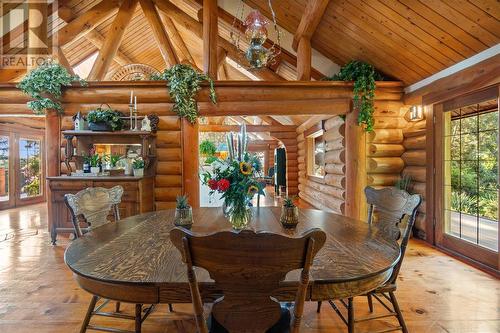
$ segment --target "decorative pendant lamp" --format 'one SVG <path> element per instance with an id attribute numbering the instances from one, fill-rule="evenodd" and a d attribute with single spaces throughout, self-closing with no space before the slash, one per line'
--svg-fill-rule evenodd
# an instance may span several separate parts
<path id="1" fill-rule="evenodd" d="M 278 29 L 274 10 L 272 7 L 272 1 L 268 0 L 268 5 L 273 18 L 274 27 L 277 37 L 277 43 L 273 43 L 271 47 L 267 48 L 264 45 L 268 37 L 268 32 L 267 27 L 270 23 L 268 19 L 261 14 L 258 10 L 252 10 L 247 16 L 244 21 L 242 20 L 239 21 L 235 18 L 233 22 L 233 31 L 231 31 L 231 38 L 233 43 L 239 51 L 244 53 L 247 60 L 250 66 L 248 69 L 260 69 L 275 63 L 278 55 L 281 53 L 281 48 L 280 44 L 281 34 Z M 243 28 L 248 46 L 246 50 L 242 50 L 240 47 L 240 34 Z M 239 10 L 241 18 L 243 17 L 244 5 L 242 1 L 240 10 Z M 235 35 L 234 31 L 236 31 L 236 39 Z"/>

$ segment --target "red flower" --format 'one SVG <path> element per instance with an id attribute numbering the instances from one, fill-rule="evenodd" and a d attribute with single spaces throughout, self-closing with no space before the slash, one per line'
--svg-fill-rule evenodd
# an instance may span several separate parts
<path id="1" fill-rule="evenodd" d="M 230 184 L 229 180 L 225 179 L 220 179 L 218 183 L 218 190 L 224 192 L 229 188 Z"/>
<path id="2" fill-rule="evenodd" d="M 217 180 L 213 179 L 211 179 L 208 181 L 208 185 L 211 190 L 217 190 L 218 186 L 218 184 Z"/>

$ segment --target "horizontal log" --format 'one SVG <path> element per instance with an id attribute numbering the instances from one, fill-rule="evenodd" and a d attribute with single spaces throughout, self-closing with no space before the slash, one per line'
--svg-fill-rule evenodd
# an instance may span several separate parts
<path id="1" fill-rule="evenodd" d="M 298 171 L 298 175 L 299 181 L 301 178 L 305 178 L 306 176 L 306 171 L 304 170 L 300 170 Z"/>
<path id="2" fill-rule="evenodd" d="M 345 124 L 342 124 L 340 127 L 332 128 L 328 130 L 323 133 L 323 140 L 328 141 L 332 141 L 341 137 L 344 137 L 345 135 Z"/>
<path id="3" fill-rule="evenodd" d="M 297 135 L 297 141 L 298 143 L 306 141 L 305 140 L 305 138 L 303 133 L 301 133 Z"/>
<path id="4" fill-rule="evenodd" d="M 296 138 L 296 134 L 295 132 L 296 126 L 292 125 L 246 125 L 247 132 L 286 132 L 277 134 L 277 137 L 292 137 Z M 239 125 L 211 125 L 199 124 L 199 132 L 239 132 L 241 128 Z M 287 133 L 291 133 L 291 135 Z"/>
<path id="5" fill-rule="evenodd" d="M 324 160 L 325 164 L 341 164 L 345 163 L 345 151 L 344 149 L 340 149 L 338 150 L 334 150 L 328 151 L 325 153 Z"/>
<path id="6" fill-rule="evenodd" d="M 167 187 L 181 187 L 182 185 L 182 176 L 180 175 L 156 175 L 155 180 L 155 186 L 156 188 Z"/>
<path id="7" fill-rule="evenodd" d="M 404 147 L 408 150 L 413 150 L 426 149 L 426 137 L 424 134 L 423 136 L 407 137 L 406 136 L 403 142 Z"/>
<path id="8" fill-rule="evenodd" d="M 160 116 L 172 117 L 176 117 L 175 113 L 172 110 L 174 104 L 165 102 L 152 103 L 141 103 L 137 103 L 138 115 L 153 114 Z M 76 102 L 72 103 L 63 103 L 63 107 L 65 115 L 71 116 L 79 112 L 85 115 L 91 110 L 93 110 L 101 106 L 102 104 L 98 102 L 96 103 L 79 103 Z M 130 114 L 129 103 L 114 103 L 108 102 L 109 106 L 113 109 L 121 112 L 128 116 Z M 0 104 L 0 109 L 1 111 L 2 104 Z"/>
<path id="9" fill-rule="evenodd" d="M 322 205 L 318 202 L 309 196 L 303 191 L 299 189 L 299 198 L 310 204 L 317 209 L 321 210 L 325 212 L 331 212 L 341 214 L 343 213 L 335 212 L 331 209 L 327 207 Z"/>
<path id="10" fill-rule="evenodd" d="M 299 164 L 301 163 L 305 163 L 305 156 L 297 154 L 298 155 L 297 160 Z"/>
<path id="11" fill-rule="evenodd" d="M 293 139 L 296 144 L 297 142 L 297 136 L 296 132 L 285 131 L 277 132 L 273 132 L 275 131 L 269 133 L 273 137 L 274 137 L 279 140 L 286 139 Z M 249 131 L 247 127 L 247 131 L 251 132 Z"/>
<path id="12" fill-rule="evenodd" d="M 157 143 L 157 147 L 170 147 L 174 146 L 177 147 L 181 145 L 181 131 L 158 131 L 157 134 L 156 139 Z"/>
<path id="13" fill-rule="evenodd" d="M 345 120 L 338 116 L 336 116 L 329 119 L 324 122 L 324 127 L 325 131 L 327 131 L 334 128 L 339 128 L 343 125 L 345 124 Z"/>
<path id="14" fill-rule="evenodd" d="M 402 102 L 398 101 L 375 101 L 374 106 L 374 111 L 373 115 L 375 118 L 380 116 L 389 117 L 403 117 L 408 110 L 408 106 L 405 106 Z"/>
<path id="15" fill-rule="evenodd" d="M 367 145 L 367 156 L 374 157 L 398 157 L 402 155 L 404 153 L 405 149 L 403 145 L 399 144 L 376 144 L 372 143 Z"/>
<path id="16" fill-rule="evenodd" d="M 14 124 L 15 125 L 21 125 L 35 129 L 45 129 L 45 117 L 41 117 L 37 116 L 28 117 L 22 116 L 24 117 L 0 117 L 0 124 L 9 126 L 10 125 Z"/>
<path id="17" fill-rule="evenodd" d="M 179 117 L 177 116 L 159 116 L 158 131 L 176 131 L 181 129 L 181 122 Z"/>
<path id="18" fill-rule="evenodd" d="M 367 177 L 367 185 L 378 186 L 392 186 L 401 178 L 399 174 L 368 174 Z"/>
<path id="19" fill-rule="evenodd" d="M 402 117 L 384 117 L 380 116 L 378 117 L 374 117 L 374 128 L 379 129 L 390 129 L 388 128 L 397 129 L 403 129 L 407 126 L 408 122 Z"/>
<path id="20" fill-rule="evenodd" d="M 155 210 L 157 211 L 169 209 L 172 209 L 176 207 L 176 201 L 164 202 L 166 201 L 155 201 Z"/>
<path id="21" fill-rule="evenodd" d="M 333 150 L 344 149 L 345 147 L 345 138 L 343 137 L 339 137 L 335 139 L 330 141 L 325 141 L 325 150 L 328 151 Z"/>
<path id="22" fill-rule="evenodd" d="M 345 177 L 344 175 L 330 174 L 326 174 L 324 178 L 325 184 L 333 186 L 340 188 L 345 189 Z"/>
<path id="23" fill-rule="evenodd" d="M 404 174 L 410 176 L 413 181 L 415 181 L 425 183 L 426 181 L 426 167 L 420 166 L 407 166 L 404 170 Z"/>
<path id="24" fill-rule="evenodd" d="M 426 222 L 427 218 L 426 214 L 423 213 L 419 213 L 416 218 L 415 222 L 414 223 L 414 228 L 425 233 L 426 227 Z"/>
<path id="25" fill-rule="evenodd" d="M 367 159 L 367 173 L 382 173 L 386 174 L 399 173 L 404 169 L 405 165 L 403 161 L 400 157 L 371 157 Z"/>
<path id="26" fill-rule="evenodd" d="M 308 196 L 318 202 L 323 206 L 327 207 L 338 213 L 341 213 L 344 209 L 345 204 L 344 200 L 338 199 L 332 196 L 328 195 L 325 194 L 317 190 L 307 186 L 305 186 L 304 191 Z"/>
<path id="27" fill-rule="evenodd" d="M 410 192 L 419 194 L 423 197 L 425 197 L 426 191 L 426 183 L 416 182 L 417 181 L 412 181 L 411 183 Z M 404 170 L 403 173 L 404 175 Z"/>
<path id="28" fill-rule="evenodd" d="M 426 159 L 426 151 L 424 150 L 412 150 L 410 151 L 406 151 L 401 157 L 407 166 L 425 166 L 427 162 Z"/>
<path id="29" fill-rule="evenodd" d="M 157 173 L 157 175 L 181 175 L 182 173 L 182 162 L 178 161 L 166 161 L 164 162 L 158 162 L 156 167 Z"/>
<path id="30" fill-rule="evenodd" d="M 181 161 L 182 159 L 182 153 L 181 148 L 157 148 L 156 154 L 157 156 L 158 161 Z"/>
<path id="31" fill-rule="evenodd" d="M 175 201 L 177 196 L 182 195 L 182 187 L 170 187 L 166 188 L 160 187 L 156 187 L 155 190 L 155 201 Z"/>
<path id="32" fill-rule="evenodd" d="M 325 164 L 325 173 L 330 174 L 346 175 L 345 174 L 345 164 Z"/>
<path id="33" fill-rule="evenodd" d="M 408 123 L 405 129 L 404 128 L 404 132 L 411 132 L 421 130 L 425 130 L 427 125 L 426 123 L 426 119 L 422 119 L 424 120 L 416 121 L 408 121 Z"/>
<path id="34" fill-rule="evenodd" d="M 405 138 L 415 137 L 420 136 L 425 136 L 426 134 L 426 130 L 424 129 L 420 129 L 422 130 L 406 131 L 403 134 Z"/>
<path id="35" fill-rule="evenodd" d="M 345 190 L 343 189 L 332 186 L 314 181 L 313 179 L 309 180 L 310 179 L 305 179 L 300 183 L 304 183 L 307 186 L 312 188 L 325 194 L 336 198 L 340 200 L 344 200 L 345 198 Z"/>
<path id="36" fill-rule="evenodd" d="M 367 138 L 367 142 L 372 143 L 402 143 L 403 141 L 403 134 L 401 129 L 376 129 L 372 132 L 368 133 Z"/>

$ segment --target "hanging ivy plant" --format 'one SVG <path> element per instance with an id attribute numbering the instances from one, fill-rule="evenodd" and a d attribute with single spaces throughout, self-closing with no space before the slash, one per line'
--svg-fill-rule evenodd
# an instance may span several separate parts
<path id="1" fill-rule="evenodd" d="M 48 110 L 53 109 L 59 113 L 63 113 L 63 109 L 59 100 L 62 94 L 62 87 L 71 86 L 73 82 L 79 82 L 82 86 L 86 86 L 87 82 L 78 76 L 70 75 L 64 66 L 48 60 L 28 73 L 16 87 L 20 89 L 35 100 L 27 102 L 27 107 L 32 110 L 35 114 L 44 114 Z"/>
<path id="2" fill-rule="evenodd" d="M 210 83 L 210 99 L 213 104 L 217 103 L 213 80 L 207 75 L 197 71 L 189 65 L 183 64 L 177 64 L 161 73 L 152 75 L 150 80 L 166 80 L 170 95 L 174 101 L 173 111 L 181 118 L 185 118 L 191 123 L 195 123 L 199 115 L 198 110 L 197 103 L 195 99 L 196 94 L 201 88 L 200 84 L 205 81 Z"/>
<path id="3" fill-rule="evenodd" d="M 375 81 L 383 80 L 383 76 L 371 65 L 361 61 L 351 61 L 340 69 L 340 72 L 326 79 L 332 81 L 354 81 L 353 94 L 354 92 L 354 107 L 359 110 L 358 121 L 358 125 L 363 126 L 367 132 L 372 132 L 374 123 L 373 116 L 374 109 L 373 102 L 375 94 Z"/>

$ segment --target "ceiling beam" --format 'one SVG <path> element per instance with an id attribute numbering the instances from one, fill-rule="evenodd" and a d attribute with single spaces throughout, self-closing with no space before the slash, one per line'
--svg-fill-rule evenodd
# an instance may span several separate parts
<path id="1" fill-rule="evenodd" d="M 101 48 L 88 77 L 88 80 L 95 81 L 103 80 L 110 66 L 113 59 L 114 58 L 123 39 L 124 33 L 131 20 L 136 8 L 138 0 L 124 0 L 107 34 L 107 36 Z"/>
<path id="2" fill-rule="evenodd" d="M 217 9 L 218 11 L 217 0 L 203 0 L 203 69 L 206 74 L 213 78 L 216 78 L 219 65 L 217 57 L 218 53 L 217 43 L 218 45 L 218 16 Z"/>
<path id="3" fill-rule="evenodd" d="M 151 0 L 140 0 L 140 4 L 146 18 L 147 19 L 152 30 L 161 54 L 167 65 L 168 66 L 172 66 L 179 63 L 179 59 L 175 52 L 172 44 L 162 23 L 158 12 L 156 8 Z"/>
<path id="4" fill-rule="evenodd" d="M 202 24 L 168 1 L 157 0 L 153 0 L 158 8 L 160 10 L 164 12 L 187 30 L 195 34 L 198 38 L 203 39 L 203 29 Z M 245 55 L 238 51 L 236 47 L 228 41 L 219 36 L 218 39 L 218 45 L 225 49 L 228 53 L 227 56 L 237 63 L 243 64 L 249 64 L 245 58 Z M 259 79 L 269 81 L 284 80 L 282 77 L 268 69 L 265 68 L 254 73 Z"/>
<path id="5" fill-rule="evenodd" d="M 299 41 L 304 38 L 310 40 L 321 20 L 330 1 L 331 0 L 308 0 L 307 4 L 296 32 L 293 39 L 292 46 L 295 51 L 297 51 L 299 46 Z"/>
<path id="6" fill-rule="evenodd" d="M 59 64 L 66 68 L 68 72 L 72 75 L 75 75 L 75 73 L 72 67 L 60 47 L 56 46 L 55 48 L 56 56 L 58 60 Z"/>
<path id="7" fill-rule="evenodd" d="M 102 1 L 81 15 L 77 17 L 58 31 L 57 33 L 58 43 L 59 46 L 63 46 L 71 41 L 76 40 L 82 37 L 109 18 L 111 17 L 118 8 L 120 4 L 120 0 L 105 0 L 107 1 Z"/>
<path id="8" fill-rule="evenodd" d="M 194 59 L 186 45 L 182 37 L 178 31 L 175 25 L 170 17 L 161 12 L 160 15 L 162 18 L 166 28 L 168 35 L 171 39 L 173 44 L 179 52 L 179 61 L 182 63 L 188 63 L 195 68 L 199 69 L 196 64 Z"/>
<path id="9" fill-rule="evenodd" d="M 268 125 L 248 125 L 247 123 L 246 128 L 247 132 L 295 132 L 297 127 L 295 126 L 278 125 L 274 126 Z M 238 132 L 240 129 L 240 125 L 199 125 L 200 132 Z"/>

